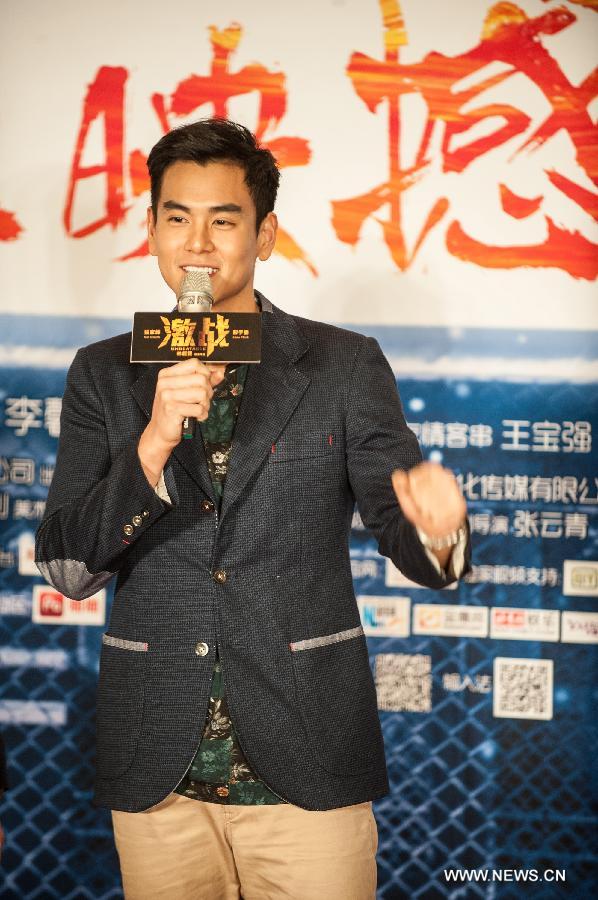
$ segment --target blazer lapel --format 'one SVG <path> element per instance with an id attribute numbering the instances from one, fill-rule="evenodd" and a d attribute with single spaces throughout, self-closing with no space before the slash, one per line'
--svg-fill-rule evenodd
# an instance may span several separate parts
<path id="1" fill-rule="evenodd" d="M 244 393 L 234 434 L 231 455 L 222 498 L 221 519 L 225 516 L 255 472 L 270 452 L 272 446 L 282 431 L 310 383 L 310 379 L 295 367 L 294 362 L 304 354 L 308 346 L 291 318 L 275 307 L 262 315 L 262 358 L 259 364 L 249 366 Z"/>
<path id="2" fill-rule="evenodd" d="M 197 424 L 195 436 L 193 439 L 182 440 L 173 450 L 174 455 L 189 475 L 206 495 L 216 502 L 212 483 L 210 478 L 200 428 Z M 151 413 L 159 370 L 163 367 L 158 365 L 145 365 L 142 374 L 131 386 L 131 393 L 148 418 L 151 418 Z"/>

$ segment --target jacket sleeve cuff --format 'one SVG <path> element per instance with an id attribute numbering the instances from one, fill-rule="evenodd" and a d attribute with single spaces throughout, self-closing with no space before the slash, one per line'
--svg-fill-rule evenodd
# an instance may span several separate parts
<path id="1" fill-rule="evenodd" d="M 438 560 L 432 551 L 428 548 L 424 547 L 425 552 L 430 562 L 441 577 L 445 577 L 449 581 L 454 581 L 459 579 L 464 573 L 466 563 L 465 560 L 465 555 L 467 544 L 467 535 L 463 533 L 453 548 L 447 564 L 446 568 L 442 569 Z"/>
<path id="2" fill-rule="evenodd" d="M 155 492 L 161 500 L 167 503 L 172 504 L 170 496 L 167 489 L 164 477 L 164 471 L 162 471 L 160 475 L 159 481 L 155 487 Z"/>

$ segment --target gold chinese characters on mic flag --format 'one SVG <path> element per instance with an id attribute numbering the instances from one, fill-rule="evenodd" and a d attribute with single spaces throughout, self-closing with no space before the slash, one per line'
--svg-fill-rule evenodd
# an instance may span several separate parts
<path id="1" fill-rule="evenodd" d="M 131 363 L 176 362 L 191 358 L 218 363 L 258 363 L 261 357 L 261 315 L 253 313 L 182 313 L 175 311 L 171 313 L 138 312 L 134 317 L 130 359 Z"/>

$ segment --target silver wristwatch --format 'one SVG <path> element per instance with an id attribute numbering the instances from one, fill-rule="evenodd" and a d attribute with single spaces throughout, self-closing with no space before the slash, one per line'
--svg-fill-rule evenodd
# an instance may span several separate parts
<path id="1" fill-rule="evenodd" d="M 416 529 L 419 538 L 424 547 L 434 550 L 439 550 L 451 548 L 458 544 L 460 540 L 466 536 L 466 528 L 463 524 L 458 529 L 440 537 L 432 537 L 428 535 L 419 528 Z"/>

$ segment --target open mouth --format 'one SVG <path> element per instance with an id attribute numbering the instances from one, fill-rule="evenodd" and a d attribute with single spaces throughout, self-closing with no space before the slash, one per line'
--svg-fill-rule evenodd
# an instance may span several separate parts
<path id="1" fill-rule="evenodd" d="M 198 272 L 202 271 L 207 273 L 210 277 L 217 273 L 219 269 L 205 266 L 201 266 L 188 265 L 180 267 L 186 272 Z"/>

